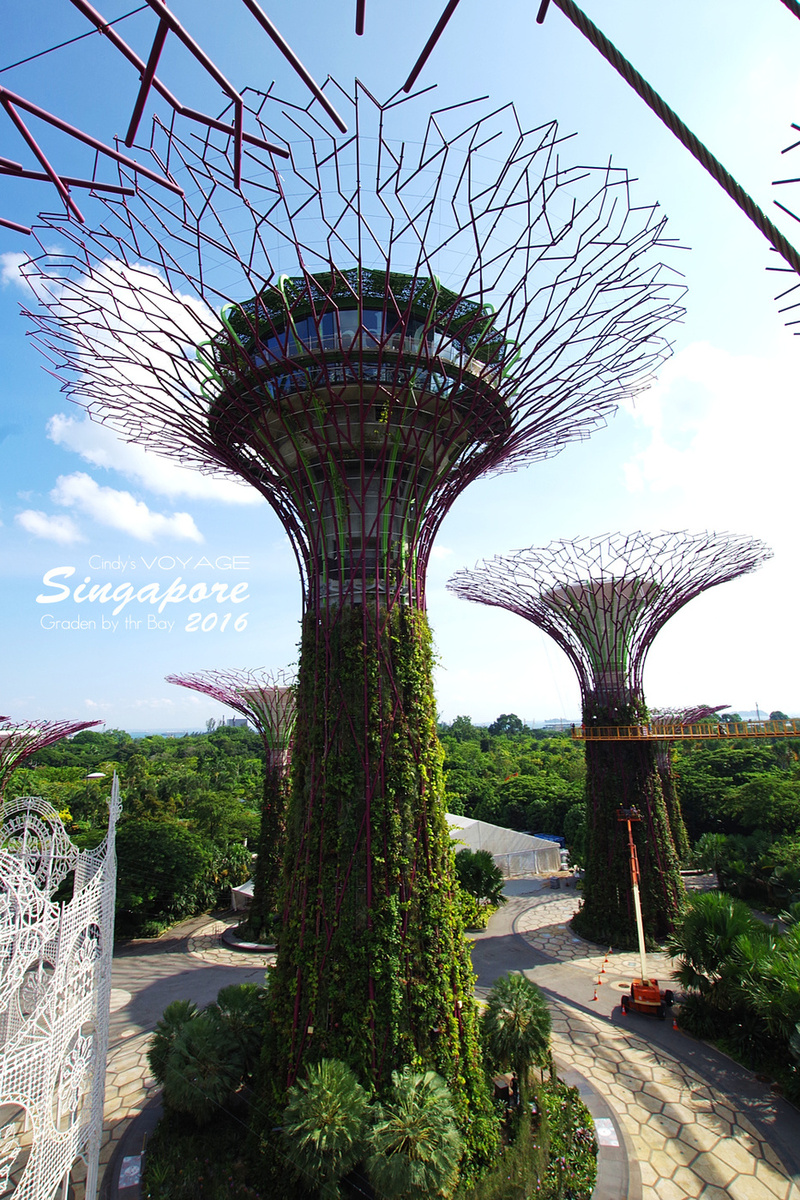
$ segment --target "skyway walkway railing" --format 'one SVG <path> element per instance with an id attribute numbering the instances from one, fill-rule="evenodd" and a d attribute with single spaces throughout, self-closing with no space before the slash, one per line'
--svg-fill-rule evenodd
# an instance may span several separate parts
<path id="1" fill-rule="evenodd" d="M 593 741 L 629 741 L 708 740 L 738 738 L 757 738 L 800 737 L 800 720 L 724 722 L 703 722 L 695 724 L 644 724 L 628 726 L 572 726 L 571 735 L 574 740 Z"/>

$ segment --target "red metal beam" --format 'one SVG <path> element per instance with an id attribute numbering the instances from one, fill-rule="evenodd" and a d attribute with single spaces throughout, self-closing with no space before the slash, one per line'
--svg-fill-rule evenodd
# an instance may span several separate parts
<path id="1" fill-rule="evenodd" d="M 78 8 L 112 44 L 136 69 L 142 77 L 147 69 L 147 64 L 139 57 L 104 19 L 100 13 L 86 0 L 71 0 L 74 6 Z M 182 104 L 155 74 L 151 82 L 152 89 L 157 91 L 178 114 L 214 129 L 235 136 L 235 127 Z M 289 158 L 289 152 L 283 148 L 261 138 L 243 132 L 242 141 L 256 146 L 284 158 Z"/>
<path id="2" fill-rule="evenodd" d="M 159 60 L 170 26 L 162 19 L 159 24 L 145 70 L 142 75 L 140 90 L 135 103 L 133 112 L 125 139 L 125 144 L 128 148 L 133 145 L 138 127 L 150 89 L 152 85 Z"/>
<path id="3" fill-rule="evenodd" d="M 20 107 L 87 145 L 178 195 L 183 196 L 183 189 L 164 176 L 138 163 L 133 159 L 115 150 L 56 116 L 18 95 L 0 86 L 0 101 L 9 112 L 9 105 Z M 47 171 L 41 151 L 32 139 L 30 145 L 39 160 Z M 22 123 L 17 116 L 18 127 Z M 26 131 L 26 142 L 30 136 Z"/>
<path id="4" fill-rule="evenodd" d="M 243 0 L 244 4 L 271 38 L 273 42 L 314 95 L 343 134 L 347 132 L 346 124 L 320 88 L 255 0 Z M 147 0 L 152 5 L 160 0 Z"/>

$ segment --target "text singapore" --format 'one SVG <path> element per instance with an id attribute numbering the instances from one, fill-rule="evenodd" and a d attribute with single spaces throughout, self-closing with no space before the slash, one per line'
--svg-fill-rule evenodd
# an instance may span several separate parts
<path id="1" fill-rule="evenodd" d="M 42 583 L 53 590 L 49 593 L 42 593 L 36 596 L 37 604 L 55 604 L 71 599 L 76 603 L 115 604 L 111 615 L 117 615 L 129 604 L 134 601 L 158 606 L 157 612 L 162 613 L 168 605 L 187 601 L 192 605 L 206 601 L 239 604 L 249 599 L 248 582 L 244 581 L 231 586 L 225 582 L 184 584 L 179 575 L 167 585 L 154 581 L 135 587 L 131 582 L 92 584 L 90 575 L 73 589 L 59 580 L 72 578 L 77 568 L 70 566 L 54 567 L 44 574 Z"/>

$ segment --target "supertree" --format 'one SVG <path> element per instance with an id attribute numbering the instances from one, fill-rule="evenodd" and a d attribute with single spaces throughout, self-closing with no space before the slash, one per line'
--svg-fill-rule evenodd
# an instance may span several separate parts
<path id="1" fill-rule="evenodd" d="M 447 584 L 461 598 L 514 611 L 548 633 L 569 657 L 580 682 L 584 726 L 645 726 L 649 724 L 642 684 L 643 665 L 653 640 L 668 619 L 691 599 L 710 588 L 752 571 L 772 554 L 761 542 L 744 536 L 709 533 L 665 532 L 621 534 L 553 543 L 485 561 L 474 570 L 457 572 Z M 644 919 L 650 937 L 661 938 L 668 932 L 680 909 L 683 893 L 676 852 L 655 759 L 655 742 L 647 739 L 586 742 L 588 845 L 583 907 L 575 920 L 576 928 L 598 942 L 635 943 L 625 831 L 616 814 L 620 806 L 640 808 L 643 816 L 637 834 Z"/>
<path id="2" fill-rule="evenodd" d="M 672 836 L 679 859 L 684 863 L 688 860 L 691 848 L 677 788 L 670 742 L 665 740 L 656 742 L 655 760 L 660 780 Z M 651 727 L 656 730 L 674 725 L 689 726 L 713 717 L 728 705 L 707 706 L 699 705 L 693 707 L 651 710 L 649 718 Z"/>
<path id="3" fill-rule="evenodd" d="M 288 671 L 242 670 L 210 670 L 193 674 L 166 676 L 168 682 L 201 692 L 238 711 L 253 723 L 262 740 L 265 758 L 264 785 L 257 858 L 253 878 L 253 899 L 245 925 L 250 935 L 258 940 L 274 934 L 285 827 L 285 815 L 292 740 L 296 720 L 295 675 Z"/>
<path id="4" fill-rule="evenodd" d="M 102 721 L 51 721 L 41 720 L 12 723 L 8 717 L 0 717 L 0 803 L 12 773 L 38 751 L 65 737 L 70 736 L 82 730 L 102 724 Z"/>
<path id="5" fill-rule="evenodd" d="M 357 82 L 352 95 L 341 92 L 353 135 L 331 135 L 310 112 L 256 92 L 246 93 L 261 136 L 289 148 L 291 171 L 246 148 L 241 185 L 234 185 L 231 138 L 211 130 L 205 140 L 181 137 L 179 121 L 154 131 L 153 154 L 185 190 L 185 204 L 174 204 L 139 181 L 138 200 L 107 200 L 108 221 L 92 236 L 45 218 L 41 258 L 32 267 L 38 341 L 73 397 L 128 438 L 198 467 L 244 479 L 267 497 L 294 547 L 303 583 L 303 614 L 282 929 L 271 989 L 277 1089 L 294 1080 L 304 1060 L 339 1055 L 378 1084 L 409 1060 L 434 1066 L 450 1080 L 473 1149 L 488 1128 L 468 956 L 457 916 L 432 689 L 430 636 L 425 617 L 425 574 L 434 536 L 456 497 L 474 478 L 555 454 L 568 440 L 587 436 L 622 399 L 639 391 L 667 352 L 663 330 L 679 313 L 679 290 L 653 254 L 662 244 L 663 221 L 652 208 L 634 208 L 623 169 L 564 166 L 555 123 L 525 132 L 511 106 L 488 113 L 473 102 L 428 114 L 407 143 L 392 139 L 392 123 L 409 123 L 417 98 L 379 103 Z"/>

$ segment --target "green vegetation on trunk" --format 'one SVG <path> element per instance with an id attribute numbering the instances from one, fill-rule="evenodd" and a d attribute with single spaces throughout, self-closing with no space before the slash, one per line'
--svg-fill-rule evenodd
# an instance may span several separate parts
<path id="1" fill-rule="evenodd" d="M 429 628 L 423 614 L 399 605 L 388 612 L 365 605 L 305 619 L 299 677 L 291 795 L 287 819 L 283 922 L 271 994 L 275 1034 L 265 1071 L 275 1103 L 307 1063 L 339 1057 L 379 1090 L 405 1065 L 437 1070 L 447 1081 L 470 1152 L 479 1158 L 495 1151 L 497 1134 L 479 1051 L 472 971 L 460 921 L 452 854 L 443 798 L 442 751 L 436 735 Z"/>
<path id="2" fill-rule="evenodd" d="M 572 922 L 582 936 L 599 943 L 620 947 L 636 945 L 636 931 L 631 884 L 626 824 L 618 819 L 618 809 L 637 807 L 643 819 L 633 826 L 641 875 L 640 892 L 645 933 L 648 940 L 658 943 L 671 931 L 683 908 L 684 890 L 652 743 L 631 741 L 586 743 L 587 784 L 587 843 L 583 906 Z M 648 718 L 642 704 L 634 702 L 627 705 L 607 706 L 594 703 L 584 714 L 584 722 L 601 726 L 642 724 Z"/>

